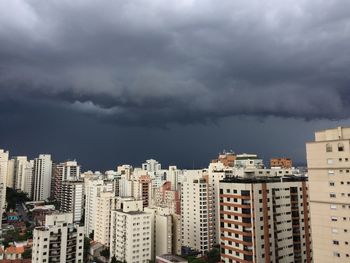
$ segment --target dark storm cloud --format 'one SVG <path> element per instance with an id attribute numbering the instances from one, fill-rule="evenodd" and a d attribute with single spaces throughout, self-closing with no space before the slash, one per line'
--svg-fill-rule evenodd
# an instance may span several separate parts
<path id="1" fill-rule="evenodd" d="M 195 0 L 167 1 L 160 0 L 102 1 L 82 0 L 74 1 L 2 0 L 0 6 L 0 101 L 18 100 L 20 96 L 55 104 L 65 109 L 88 114 L 111 122 L 142 125 L 157 125 L 169 123 L 193 123 L 237 115 L 295 117 L 307 119 L 321 118 L 338 119 L 350 117 L 349 91 L 350 77 L 350 1 L 303 1 L 231 1 Z"/>

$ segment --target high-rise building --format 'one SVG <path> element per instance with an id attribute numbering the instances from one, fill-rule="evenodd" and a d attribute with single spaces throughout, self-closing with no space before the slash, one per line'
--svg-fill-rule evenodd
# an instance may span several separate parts
<path id="1" fill-rule="evenodd" d="M 33 191 L 32 193 L 34 202 L 35 201 L 41 200 L 45 200 L 50 197 L 51 187 L 52 165 L 51 155 L 49 154 L 40 154 L 39 157 L 34 159 L 33 178 Z"/>
<path id="2" fill-rule="evenodd" d="M 14 157 L 15 164 L 14 169 L 14 187 L 15 189 L 23 191 L 24 190 L 25 180 L 25 170 L 28 164 L 28 161 L 26 156 L 16 156 L 18 157 Z"/>
<path id="3" fill-rule="evenodd" d="M 53 215 L 46 215 L 45 226 L 36 227 L 33 232 L 32 262 L 35 263 L 51 262 L 64 263 L 83 263 L 84 240 L 83 227 L 73 223 L 73 218 L 72 214 L 51 214 Z"/>
<path id="4" fill-rule="evenodd" d="M 337 127 L 339 128 L 323 130 L 315 133 L 315 140 L 306 144 L 310 195 L 311 226 L 312 230 L 314 262 L 346 262 L 350 261 L 350 250 L 349 246 L 350 242 L 350 128 Z"/>
<path id="5" fill-rule="evenodd" d="M 15 160 L 13 159 L 9 159 L 8 162 L 7 169 L 6 186 L 7 187 L 14 189 L 15 187 Z"/>
<path id="6" fill-rule="evenodd" d="M 220 234 L 221 262 L 312 262 L 311 237 L 309 220 L 308 193 L 307 178 L 302 176 L 276 177 L 257 177 L 236 177 L 226 178 L 220 182 Z"/>
<path id="7" fill-rule="evenodd" d="M 156 173 L 160 170 L 161 170 L 161 164 L 157 161 L 153 159 L 148 159 L 150 160 L 146 160 L 146 162 L 142 164 L 142 170 L 147 171 L 147 172 L 155 174 Z"/>
<path id="8" fill-rule="evenodd" d="M 73 222 L 79 222 L 82 220 L 84 205 L 84 182 L 82 181 L 63 181 L 61 186 L 60 203 L 60 211 L 66 213 L 72 213 L 73 215 Z"/>
<path id="9" fill-rule="evenodd" d="M 31 160 L 27 162 L 27 163 L 24 170 L 24 178 L 22 178 L 22 183 L 23 188 L 22 191 L 28 194 L 29 198 L 30 197 L 32 196 L 33 184 L 33 172 L 34 162 L 35 161 Z"/>
<path id="10" fill-rule="evenodd" d="M 117 202 L 117 198 L 113 192 L 108 191 L 106 192 L 101 192 L 97 194 L 96 201 L 96 209 L 95 213 L 96 215 L 95 219 L 94 234 L 94 240 L 108 247 L 109 247 L 110 243 L 111 220 L 111 211 L 116 209 Z"/>
<path id="11" fill-rule="evenodd" d="M 80 167 L 76 161 L 68 161 L 61 163 L 57 164 L 53 164 L 52 175 L 51 191 L 51 195 L 54 199 L 59 200 L 61 199 L 61 194 L 62 182 L 65 181 L 75 181 L 80 179 Z"/>
<path id="12" fill-rule="evenodd" d="M 202 177 L 199 172 L 198 176 L 188 174 L 187 181 L 183 182 L 181 192 L 181 214 L 182 236 L 182 246 L 189 248 L 189 249 L 197 251 L 203 254 L 206 252 L 211 250 L 214 242 L 213 238 L 214 230 L 211 226 L 212 222 L 213 216 L 209 207 L 209 197 L 211 196 L 209 192 L 207 180 Z"/>
<path id="13" fill-rule="evenodd" d="M 111 226 L 110 249 L 110 253 L 111 257 L 115 256 L 118 261 L 131 263 L 148 262 L 152 259 L 152 239 L 153 235 L 151 227 L 151 214 L 143 212 L 143 200 L 134 201 L 136 200 L 126 200 L 121 202 L 120 206 L 118 209 L 111 212 Z"/>
<path id="14" fill-rule="evenodd" d="M 101 179 L 99 179 L 91 178 L 86 181 L 85 186 L 85 235 L 89 236 L 91 234 L 94 232 L 96 218 L 97 214 L 96 215 L 97 207 L 97 198 L 101 192 L 114 192 L 113 189 L 114 186 L 113 181 L 105 181 Z"/>
<path id="15" fill-rule="evenodd" d="M 4 210 L 5 212 L 6 198 L 6 194 L 7 176 L 8 168 L 9 152 L 2 149 L 0 149 L 0 220 L 0 228 L 1 230 L 2 221 L 2 217 Z"/>
<path id="16" fill-rule="evenodd" d="M 157 256 L 164 254 L 171 254 L 173 250 L 173 218 L 170 209 L 167 207 L 148 207 L 143 210 L 151 215 L 151 231 L 153 235 L 152 242 L 152 261 Z"/>

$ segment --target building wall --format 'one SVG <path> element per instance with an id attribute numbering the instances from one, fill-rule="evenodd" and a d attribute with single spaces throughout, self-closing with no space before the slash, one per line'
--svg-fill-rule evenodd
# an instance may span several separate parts
<path id="1" fill-rule="evenodd" d="M 4 211 L 5 211 L 6 199 L 6 192 L 7 176 L 8 168 L 9 152 L 4 150 L 0 149 L 0 215 L 1 219 Z M 3 220 L 0 220 L 0 230 L 1 228 L 2 223 L 1 221 Z"/>
<path id="2" fill-rule="evenodd" d="M 350 260 L 349 244 L 350 240 L 350 155 L 350 128 L 346 128 L 338 127 L 338 128 L 321 131 L 315 133 L 315 141 L 306 144 L 309 181 L 310 187 L 310 199 L 311 221 L 313 240 L 313 250 L 315 262 L 345 262 Z"/>
<path id="3" fill-rule="evenodd" d="M 198 176 L 194 176 L 182 184 L 181 197 L 181 214 L 182 236 L 182 246 L 186 246 L 203 253 L 211 249 L 213 240 L 210 239 L 209 224 L 211 218 L 209 218 L 208 197 L 209 197 L 208 190 L 208 186 L 207 182 L 204 178 L 192 179 Z"/>
<path id="4" fill-rule="evenodd" d="M 304 179 L 300 181 L 276 181 L 270 182 L 267 178 L 265 182 L 246 182 L 242 181 L 222 182 L 220 185 L 220 232 L 221 258 L 223 262 L 237 261 L 242 262 L 312 262 L 311 241 L 311 236 L 309 222 L 307 191 L 307 185 Z"/>
<path id="5" fill-rule="evenodd" d="M 51 193 L 52 166 L 51 155 L 47 154 L 41 154 L 37 159 L 36 157 L 34 161 L 33 178 L 33 193 L 32 191 L 34 201 L 45 200 L 49 198 Z"/>
<path id="6" fill-rule="evenodd" d="M 45 226 L 35 228 L 33 232 L 32 263 L 52 262 L 67 263 L 82 263 L 83 261 L 84 242 L 83 227 L 75 224 L 73 224 L 73 219 L 72 214 L 55 214 L 51 215 L 46 215 Z"/>
<path id="7" fill-rule="evenodd" d="M 110 247 L 111 257 L 115 256 L 118 261 L 124 261 L 131 263 L 147 262 L 151 260 L 152 249 L 151 245 L 152 241 L 151 222 L 151 215 L 141 212 L 125 212 L 121 210 L 117 211 L 112 211 L 111 216 L 112 223 L 111 232 Z"/>

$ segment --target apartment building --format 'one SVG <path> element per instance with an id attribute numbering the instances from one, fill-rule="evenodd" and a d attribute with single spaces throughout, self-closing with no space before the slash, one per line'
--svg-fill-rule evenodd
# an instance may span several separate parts
<path id="1" fill-rule="evenodd" d="M 350 128 L 337 127 L 337 128 L 319 131 L 315 133 L 315 140 L 306 144 L 308 172 L 310 189 L 310 198 L 311 222 L 313 242 L 313 250 L 315 262 L 350 262 Z"/>
<path id="2" fill-rule="evenodd" d="M 145 263 L 152 260 L 152 239 L 153 235 L 151 227 L 152 221 L 151 214 L 143 212 L 143 204 L 142 200 L 129 200 L 131 199 L 122 201 L 117 209 L 111 212 L 111 225 L 110 248 L 110 253 L 111 257 L 115 256 L 118 261 L 133 263 Z"/>
<path id="3" fill-rule="evenodd" d="M 97 195 L 96 200 L 96 210 L 95 212 L 96 214 L 94 232 L 94 240 L 104 245 L 109 247 L 110 243 L 111 216 L 111 211 L 116 209 L 117 202 L 117 198 L 114 193 L 115 192 L 101 192 Z"/>
<path id="4" fill-rule="evenodd" d="M 156 206 L 144 208 L 144 212 L 151 214 L 151 231 L 153 235 L 152 240 L 152 261 L 157 256 L 164 254 L 171 254 L 173 250 L 173 220 L 170 208 L 166 207 L 159 207 Z"/>
<path id="5" fill-rule="evenodd" d="M 84 240 L 83 227 L 73 223 L 73 218 L 72 214 L 51 214 L 53 215 L 46 215 L 45 226 L 36 227 L 33 232 L 32 262 L 33 263 L 57 262 L 58 263 L 83 263 L 83 258 Z"/>
<path id="6" fill-rule="evenodd" d="M 5 210 L 6 200 L 6 192 L 7 176 L 8 168 L 9 152 L 2 149 L 0 149 L 0 218 L 2 219 L 2 216 Z M 0 231 L 1 229 L 2 221 L 1 219 L 0 222 Z"/>
<path id="7" fill-rule="evenodd" d="M 183 246 L 199 252 L 203 254 L 212 248 L 214 240 L 214 230 L 212 226 L 213 215 L 209 205 L 211 203 L 209 189 L 207 181 L 202 175 L 196 173 L 191 176 L 189 173 L 187 180 L 182 184 L 181 195 L 181 211 L 182 245 Z"/>
<path id="8" fill-rule="evenodd" d="M 309 222 L 308 191 L 307 178 L 299 176 L 279 177 L 251 177 L 247 178 L 237 177 L 226 178 L 220 182 L 220 235 L 221 261 L 229 263 L 236 262 L 312 262 L 311 237 Z"/>
<path id="9" fill-rule="evenodd" d="M 86 180 L 84 185 L 85 197 L 85 235 L 89 236 L 91 234 L 94 232 L 96 218 L 97 214 L 96 215 L 97 207 L 97 199 L 98 195 L 102 192 L 114 192 L 114 188 L 113 190 L 114 185 L 113 181 L 108 180 L 108 181 L 101 179 L 95 178 L 91 178 Z"/>
<path id="10" fill-rule="evenodd" d="M 33 178 L 33 189 L 32 193 L 34 202 L 35 201 L 45 200 L 50 197 L 51 190 L 52 168 L 52 164 L 51 155 L 47 154 L 40 154 L 39 157 L 34 159 Z"/>
<path id="11" fill-rule="evenodd" d="M 51 195 L 54 199 L 59 200 L 61 199 L 61 195 L 62 183 L 65 181 L 75 181 L 80 179 L 80 165 L 75 161 L 68 161 L 60 163 L 57 164 L 53 164 L 52 175 Z"/>
<path id="12" fill-rule="evenodd" d="M 63 181 L 61 187 L 60 200 L 59 198 L 60 204 L 60 211 L 64 213 L 72 213 L 73 215 L 73 221 L 78 223 L 82 220 L 84 207 L 84 182 L 82 181 Z"/>

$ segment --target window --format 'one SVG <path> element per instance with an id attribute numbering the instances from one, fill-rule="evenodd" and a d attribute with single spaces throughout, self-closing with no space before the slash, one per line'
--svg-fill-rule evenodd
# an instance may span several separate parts
<path id="1" fill-rule="evenodd" d="M 331 204 L 330 207 L 330 209 L 335 210 L 337 209 L 337 205 L 335 204 Z"/>
<path id="2" fill-rule="evenodd" d="M 335 216 L 331 216 L 331 221 L 336 222 L 337 221 L 337 217 Z"/>
<path id="3" fill-rule="evenodd" d="M 327 143 L 326 146 L 326 152 L 332 152 L 332 145 L 329 143 Z"/>
<path id="4" fill-rule="evenodd" d="M 342 151 L 340 152 L 344 151 L 344 144 L 340 142 L 339 144 L 338 142 L 338 151 Z"/>
<path id="5" fill-rule="evenodd" d="M 328 170 L 328 174 L 329 176 L 333 176 L 334 174 L 334 170 Z"/>
<path id="6" fill-rule="evenodd" d="M 339 241 L 335 240 L 333 240 L 333 244 L 335 245 L 339 245 Z"/>
<path id="7" fill-rule="evenodd" d="M 336 198 L 336 194 L 334 193 L 330 193 L 330 198 Z"/>
<path id="8" fill-rule="evenodd" d="M 336 257 L 340 257 L 340 253 L 336 252 L 333 252 L 333 255 Z"/>
<path id="9" fill-rule="evenodd" d="M 327 164 L 333 164 L 333 159 L 329 159 L 331 158 L 327 159 Z"/>
<path id="10" fill-rule="evenodd" d="M 335 182 L 331 182 L 333 181 L 329 182 L 329 186 L 335 186 Z"/>

